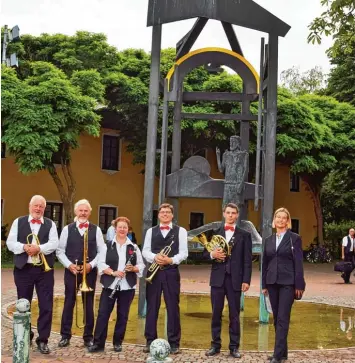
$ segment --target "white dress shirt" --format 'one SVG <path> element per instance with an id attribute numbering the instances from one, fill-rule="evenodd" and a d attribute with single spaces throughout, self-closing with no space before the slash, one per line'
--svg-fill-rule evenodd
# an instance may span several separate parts
<path id="1" fill-rule="evenodd" d="M 342 246 L 345 247 L 348 245 L 348 237 L 350 238 L 351 244 L 350 248 L 350 252 L 354 251 L 354 249 L 355 239 L 353 238 L 349 235 L 347 236 L 345 236 L 342 241 Z"/>
<path id="2" fill-rule="evenodd" d="M 277 250 L 283 238 L 287 231 L 285 231 L 279 234 L 276 234 L 276 250 Z"/>
<path id="3" fill-rule="evenodd" d="M 67 245 L 68 233 L 68 225 L 63 228 L 60 236 L 58 248 L 56 252 L 56 255 L 61 264 L 67 269 L 73 263 L 68 258 L 65 253 Z M 100 250 L 104 248 L 105 244 L 103 236 L 101 229 L 97 225 L 96 236 L 96 240 L 97 252 L 96 256 L 93 260 L 89 262 L 92 268 L 95 268 L 97 265 L 97 261 Z M 87 229 L 88 228 L 79 228 L 80 223 L 77 219 L 76 223 L 76 227 L 82 237 Z M 85 223 L 90 223 L 88 221 Z"/>
<path id="4" fill-rule="evenodd" d="M 234 231 L 230 230 L 231 229 L 225 230 L 225 237 L 227 242 L 229 243 L 231 239 L 234 234 L 236 226 L 237 225 L 232 226 L 234 227 Z M 212 255 L 213 250 L 212 252 L 211 250 L 210 257 L 211 259 L 215 259 L 214 258 Z M 228 225 L 226 224 L 225 223 L 224 228 Z"/>
<path id="5" fill-rule="evenodd" d="M 14 221 L 11 227 L 6 243 L 9 250 L 15 254 L 22 254 L 24 251 L 24 244 L 18 241 L 17 242 L 18 232 L 18 218 L 14 220 Z M 40 248 L 40 253 L 47 255 L 53 253 L 57 249 L 58 245 L 58 237 L 57 228 L 54 222 L 52 221 L 52 225 L 49 234 L 48 242 L 43 244 L 39 246 Z M 28 221 L 30 225 L 30 228 L 35 235 L 38 235 L 39 230 L 41 226 L 44 222 L 44 218 L 42 217 L 40 218 L 41 224 L 31 223 L 31 219 L 35 219 L 29 214 Z M 29 255 L 28 258 L 27 263 L 32 263 L 32 259 Z M 33 237 L 31 244 L 37 245 L 35 240 Z"/>
<path id="6" fill-rule="evenodd" d="M 112 241 L 114 238 L 116 234 L 116 232 L 114 226 L 110 226 L 107 231 L 106 236 L 106 241 Z"/>
<path id="7" fill-rule="evenodd" d="M 188 257 L 188 251 L 187 232 L 185 228 L 179 226 L 179 234 L 178 238 L 179 244 L 179 253 L 173 256 L 168 256 L 172 258 L 172 264 L 178 265 L 184 260 Z M 153 228 L 149 228 L 146 233 L 144 242 L 144 246 L 142 252 L 144 258 L 150 263 L 154 261 L 156 254 L 151 251 L 152 229 Z M 173 227 L 172 223 L 171 223 L 168 225 L 170 229 L 168 230 L 165 229 L 160 231 L 164 239 Z M 176 236 L 174 236 L 174 243 L 176 243 Z M 159 227 L 163 226 L 161 223 Z"/>
<path id="8" fill-rule="evenodd" d="M 126 263 L 126 250 L 128 245 L 131 245 L 135 247 L 136 255 L 137 259 L 136 265 L 138 268 L 140 272 L 136 273 L 138 278 L 142 277 L 145 266 L 143 260 L 141 252 L 137 246 L 131 242 L 131 241 L 127 236 L 126 241 L 122 246 L 116 240 L 115 236 L 112 242 L 112 246 L 116 246 L 117 251 L 119 258 L 119 263 L 117 271 L 124 271 Z M 105 244 L 104 248 L 100 252 L 98 258 L 98 267 L 99 275 L 101 276 L 104 270 L 110 267 L 110 266 L 106 264 L 107 245 Z M 120 290 L 124 290 L 135 289 L 136 285 L 132 288 L 128 283 L 126 277 L 123 277 L 120 282 Z M 118 277 L 116 277 L 112 284 L 107 288 L 114 289 L 117 283 L 121 279 Z"/>

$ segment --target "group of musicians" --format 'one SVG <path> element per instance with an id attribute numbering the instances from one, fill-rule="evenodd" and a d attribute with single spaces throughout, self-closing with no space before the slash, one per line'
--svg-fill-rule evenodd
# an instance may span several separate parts
<path id="1" fill-rule="evenodd" d="M 82 293 L 84 320 L 83 340 L 90 353 L 104 350 L 109 319 L 117 300 L 117 316 L 113 338 L 113 347 L 116 352 L 121 352 L 127 324 L 130 306 L 133 300 L 138 277 L 142 277 L 145 267 L 142 255 L 149 264 L 148 273 L 152 275 L 146 288 L 147 314 L 145 328 L 146 345 L 143 351 L 149 352 L 151 343 L 157 338 L 157 323 L 162 293 L 167 307 L 167 335 L 172 354 L 180 353 L 181 328 L 179 303 L 180 299 L 180 281 L 179 264 L 188 257 L 187 230 L 173 223 L 174 211 L 172 205 L 165 203 L 160 206 L 158 212 L 159 224 L 146 232 L 142 253 L 128 237 L 131 222 L 125 217 L 119 217 L 113 223 L 115 235 L 105 242 L 100 228 L 89 221 L 91 210 L 90 202 L 84 199 L 75 204 L 75 221 L 64 227 L 59 239 L 55 223 L 44 216 L 46 201 L 44 197 L 35 194 L 29 204 L 29 216 L 19 217 L 13 222 L 6 245 L 14 254 L 14 276 L 18 298 L 25 298 L 32 302 L 34 286 L 38 295 L 39 315 L 37 326 L 38 334 L 36 341 L 39 351 L 44 354 L 49 354 L 48 342 L 52 321 L 54 274 L 53 266 L 55 253 L 64 268 L 65 299 L 61 324 L 61 338 L 58 347 L 67 347 L 70 343 L 74 308 L 79 287 L 86 283 L 87 287 Z M 211 325 L 212 335 L 211 346 L 205 356 L 213 356 L 219 353 L 221 348 L 221 325 L 225 296 L 229 303 L 229 350 L 232 357 L 239 358 L 240 328 L 239 318 L 241 293 L 249 290 L 252 270 L 252 235 L 236 226 L 239 211 L 237 205 L 230 203 L 223 208 L 224 221 L 214 234 L 223 236 L 230 245 L 231 251 L 229 256 L 220 248 L 210 251 L 204 250 L 203 256 L 212 262 L 210 283 L 211 289 L 212 321 Z M 274 217 L 276 234 L 265 240 L 263 266 L 263 294 L 269 294 L 274 315 L 276 338 L 274 354 L 270 359 L 276 363 L 287 357 L 287 337 L 292 304 L 295 297 L 304 292 L 304 283 L 300 237 L 290 231 L 290 215 L 285 208 L 276 211 Z M 99 273 L 102 289 L 97 320 L 94 324 L 94 301 L 96 280 Z M 49 266 L 46 270 L 38 262 L 38 257 Z M 31 343 L 34 336 L 31 330 Z"/>

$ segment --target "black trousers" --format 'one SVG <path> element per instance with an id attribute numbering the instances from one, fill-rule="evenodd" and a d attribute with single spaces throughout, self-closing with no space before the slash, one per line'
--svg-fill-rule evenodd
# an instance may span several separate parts
<path id="1" fill-rule="evenodd" d="M 14 278 L 17 290 L 17 295 L 18 299 L 23 298 L 27 299 L 31 304 L 35 287 L 38 299 L 39 311 L 39 316 L 37 322 L 37 328 L 39 336 L 36 341 L 38 341 L 47 343 L 50 335 L 52 323 L 53 300 L 54 280 L 54 269 L 45 273 L 41 266 L 36 267 L 30 264 L 26 264 L 22 269 L 14 268 Z M 31 330 L 31 338 L 33 337 L 33 333 Z"/>
<path id="2" fill-rule="evenodd" d="M 153 340 L 157 339 L 157 324 L 159 311 L 161 303 L 161 296 L 163 292 L 167 313 L 167 329 L 168 341 L 171 347 L 179 347 L 181 336 L 180 313 L 179 303 L 180 301 L 180 274 L 178 268 L 170 268 L 172 269 L 159 270 L 155 276 L 151 284 L 147 283 L 146 290 L 147 310 L 145 330 L 145 337 L 149 345 Z"/>
<path id="3" fill-rule="evenodd" d="M 274 322 L 275 334 L 274 357 L 279 360 L 283 357 L 288 357 L 288 348 L 287 339 L 289 328 L 290 319 L 291 311 L 294 300 L 295 293 L 295 289 L 294 285 L 285 285 L 274 284 L 270 285 L 267 285 L 267 288 L 269 295 L 273 313 Z"/>
<path id="4" fill-rule="evenodd" d="M 351 262 L 354 270 L 355 264 L 355 256 L 353 252 L 349 252 L 351 253 L 345 254 L 344 259 L 345 262 Z M 349 282 L 352 271 L 348 271 L 343 273 L 342 276 L 344 280 L 344 282 Z"/>
<path id="5" fill-rule="evenodd" d="M 241 291 L 234 291 L 232 284 L 232 279 L 230 274 L 226 274 L 224 281 L 223 286 L 219 287 L 211 287 L 212 320 L 211 326 L 212 338 L 211 346 L 220 349 L 221 347 L 221 336 L 222 314 L 224 307 L 225 296 L 227 297 L 229 308 L 229 334 L 230 338 L 229 347 L 230 350 L 239 349 L 240 339 L 240 321 L 239 317 L 240 311 L 240 305 Z"/>
<path id="6" fill-rule="evenodd" d="M 116 292 L 113 299 L 109 298 L 113 289 L 103 288 L 100 299 L 99 310 L 96 323 L 94 335 L 94 344 L 96 344 L 100 347 L 104 348 L 107 337 L 108 325 L 110 315 L 114 307 L 116 301 L 117 299 L 117 317 L 114 331 L 113 340 L 113 345 L 119 345 L 123 342 L 126 330 L 129 314 L 130 307 L 135 294 L 135 289 L 124 290 Z"/>
<path id="7" fill-rule="evenodd" d="M 61 323 L 61 334 L 62 338 L 70 339 L 72 335 L 71 333 L 74 309 L 76 301 L 76 277 L 67 269 L 65 269 L 64 277 L 65 291 L 65 297 Z M 97 269 L 95 267 L 86 277 L 87 283 L 94 291 L 82 293 L 82 299 L 83 307 L 79 307 L 84 310 L 84 293 L 85 297 L 85 317 L 86 323 L 84 328 L 83 337 L 84 341 L 92 340 L 93 336 L 94 322 L 94 301 L 97 273 Z M 78 274 L 78 285 L 82 283 L 83 274 Z M 79 325 L 83 325 L 81 321 Z"/>

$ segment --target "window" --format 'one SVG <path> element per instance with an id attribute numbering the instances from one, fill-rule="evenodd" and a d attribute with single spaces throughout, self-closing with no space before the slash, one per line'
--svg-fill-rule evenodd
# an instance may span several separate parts
<path id="1" fill-rule="evenodd" d="M 297 219 L 291 219 L 292 229 L 291 228 L 292 232 L 299 234 L 299 220 Z"/>
<path id="2" fill-rule="evenodd" d="M 295 192 L 299 192 L 300 190 L 300 179 L 298 175 L 290 173 L 290 191 Z"/>
<path id="3" fill-rule="evenodd" d="M 153 210 L 152 223 L 152 227 L 156 226 L 158 223 L 158 210 L 156 209 Z"/>
<path id="4" fill-rule="evenodd" d="M 63 206 L 62 203 L 54 202 L 47 202 L 45 211 L 44 216 L 52 220 L 53 220 L 56 225 L 58 233 L 60 233 L 62 229 L 63 210 Z"/>
<path id="5" fill-rule="evenodd" d="M 6 157 L 6 145 L 3 141 L 1 144 L 1 157 L 2 159 Z"/>
<path id="6" fill-rule="evenodd" d="M 120 168 L 120 138 L 116 135 L 103 135 L 102 159 L 102 169 L 105 170 L 118 171 Z"/>
<path id="7" fill-rule="evenodd" d="M 117 207 L 111 206 L 113 207 L 100 206 L 99 213 L 99 226 L 101 229 L 103 234 L 107 234 L 107 230 L 111 225 L 112 220 L 116 219 L 117 215 Z"/>
<path id="8" fill-rule="evenodd" d="M 190 230 L 191 230 L 195 229 L 204 225 L 204 213 L 196 212 L 191 212 L 190 215 L 190 222 L 189 227 L 190 225 Z"/>

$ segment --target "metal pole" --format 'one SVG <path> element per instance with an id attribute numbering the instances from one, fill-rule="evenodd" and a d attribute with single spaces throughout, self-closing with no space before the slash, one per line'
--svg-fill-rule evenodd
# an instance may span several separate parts
<path id="1" fill-rule="evenodd" d="M 256 162 L 256 166 L 255 187 L 254 210 L 258 212 L 259 206 L 259 200 L 260 196 L 259 195 L 260 173 L 260 164 L 261 142 L 261 131 L 263 112 L 263 84 L 264 76 L 263 72 L 264 60 L 264 46 L 265 40 L 262 36 L 261 41 L 261 49 L 260 64 L 260 68 L 259 97 L 258 112 L 257 135 L 257 139 Z"/>
<path id="2" fill-rule="evenodd" d="M 181 149 L 181 114 L 182 104 L 183 88 L 182 81 L 180 81 L 179 71 L 179 67 L 176 65 L 174 75 L 174 92 L 176 96 L 174 106 L 173 134 L 172 143 L 172 164 L 171 171 L 172 173 L 177 171 L 180 169 Z M 174 223 L 178 223 L 179 215 L 179 198 L 171 198 L 171 203 L 174 208 Z"/>
<path id="3" fill-rule="evenodd" d="M 159 192 L 159 205 L 163 203 L 165 198 L 166 178 L 167 155 L 168 133 L 168 115 L 169 111 L 168 90 L 168 81 L 166 78 L 164 81 L 164 90 L 163 113 L 162 128 L 161 151 L 160 169 Z"/>
<path id="4" fill-rule="evenodd" d="M 263 240 L 272 233 L 272 221 L 274 202 L 275 163 L 276 145 L 277 104 L 277 90 L 278 58 L 278 35 L 269 34 L 269 43 L 268 47 L 269 57 L 268 80 L 267 95 L 267 114 L 265 136 L 265 167 L 264 194 L 263 223 L 262 234 Z"/>
<path id="5" fill-rule="evenodd" d="M 153 203 L 154 190 L 155 172 L 156 152 L 157 130 L 157 126 L 159 103 L 159 91 L 160 69 L 161 35 L 162 29 L 162 25 L 155 25 L 152 29 L 152 45 L 151 58 L 150 81 L 149 103 L 148 116 L 147 141 L 146 155 L 145 172 L 144 195 L 143 216 L 143 231 L 142 235 L 144 240 L 146 232 L 152 225 Z M 139 294 L 138 313 L 140 317 L 144 317 L 145 313 L 145 300 L 146 296 L 145 279 L 144 274 L 139 283 Z"/>
<path id="6" fill-rule="evenodd" d="M 30 339 L 31 319 L 30 306 L 30 302 L 26 299 L 19 299 L 16 303 L 16 311 L 13 315 L 13 363 L 29 363 Z"/>
<path id="7" fill-rule="evenodd" d="M 7 44 L 8 31 L 8 27 L 6 24 L 4 27 L 4 36 L 3 41 L 2 58 L 2 64 L 6 64 L 6 60 Z"/>

